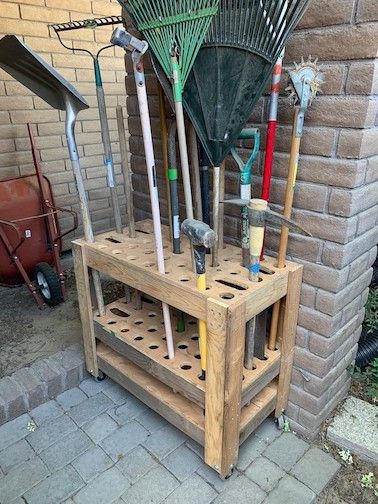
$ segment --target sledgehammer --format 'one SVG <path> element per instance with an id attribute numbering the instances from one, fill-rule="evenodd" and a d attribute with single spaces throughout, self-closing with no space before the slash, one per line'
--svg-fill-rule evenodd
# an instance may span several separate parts
<path id="1" fill-rule="evenodd" d="M 200 221 L 192 219 L 187 219 L 182 223 L 181 232 L 189 238 L 193 246 L 193 250 L 197 277 L 197 290 L 206 291 L 206 250 L 212 248 L 216 241 L 216 233 L 206 224 Z M 199 324 L 199 337 L 202 374 L 200 379 L 205 380 L 206 376 L 206 347 L 207 331 L 206 322 L 200 319 Z"/>

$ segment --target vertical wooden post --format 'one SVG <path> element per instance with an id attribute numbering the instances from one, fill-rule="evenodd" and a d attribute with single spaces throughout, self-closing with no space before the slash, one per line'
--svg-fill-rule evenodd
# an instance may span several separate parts
<path id="1" fill-rule="evenodd" d="M 84 349 L 86 362 L 86 367 L 89 373 L 96 377 L 98 377 L 99 372 L 98 367 L 93 319 L 93 307 L 90 293 L 91 291 L 91 282 L 85 256 L 85 248 L 76 243 L 73 243 L 73 256 L 75 273 L 78 297 L 82 328 Z"/>
<path id="2" fill-rule="evenodd" d="M 207 351 L 206 395 L 205 402 L 205 462 L 212 467 L 224 477 L 230 474 L 237 459 L 239 447 L 239 440 L 243 362 L 245 330 L 245 302 L 229 308 L 226 303 L 209 298 L 207 312 L 208 330 Z"/>
<path id="3" fill-rule="evenodd" d="M 275 413 L 276 417 L 280 416 L 287 406 L 293 365 L 295 343 L 300 297 L 302 280 L 303 266 L 294 271 L 290 271 L 288 275 L 288 283 L 285 310 L 283 318 L 282 336 L 280 345 L 281 357 L 281 363 L 277 396 L 276 412 Z"/>

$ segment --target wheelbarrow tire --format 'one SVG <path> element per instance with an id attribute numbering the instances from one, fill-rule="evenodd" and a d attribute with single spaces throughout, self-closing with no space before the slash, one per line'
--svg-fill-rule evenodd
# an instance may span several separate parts
<path id="1" fill-rule="evenodd" d="M 63 297 L 59 280 L 59 278 L 55 271 L 49 264 L 45 263 L 39 263 L 35 268 L 35 282 L 38 289 L 44 301 L 48 306 L 53 307 L 63 302 Z"/>

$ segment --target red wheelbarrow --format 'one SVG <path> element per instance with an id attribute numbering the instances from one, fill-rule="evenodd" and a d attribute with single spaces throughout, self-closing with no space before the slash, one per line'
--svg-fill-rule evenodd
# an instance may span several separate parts
<path id="1" fill-rule="evenodd" d="M 47 177 L 43 175 L 35 147 L 31 127 L 27 124 L 31 145 L 33 159 L 36 173 L 6 180 L 0 182 L 0 285 L 10 287 L 26 284 L 40 309 L 49 306 L 54 306 L 62 302 L 65 297 L 65 276 L 61 265 L 60 256 L 62 248 L 62 238 L 76 229 L 78 225 L 77 212 L 55 206 L 52 187 Z M 62 234 L 60 231 L 58 213 L 71 214 L 73 221 L 72 228 Z M 34 276 L 34 281 L 30 278 Z"/>

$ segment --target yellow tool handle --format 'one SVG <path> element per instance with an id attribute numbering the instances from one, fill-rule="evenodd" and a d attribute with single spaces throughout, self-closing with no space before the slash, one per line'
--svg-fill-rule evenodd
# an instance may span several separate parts
<path id="1" fill-rule="evenodd" d="M 206 367 L 207 361 L 206 363 L 207 341 L 207 329 L 206 322 L 202 320 L 199 320 L 199 341 L 200 349 L 201 363 L 201 367 L 202 371 L 206 372 Z M 197 276 L 197 286 L 198 290 L 205 291 L 206 289 L 206 274 L 202 274 Z"/>

